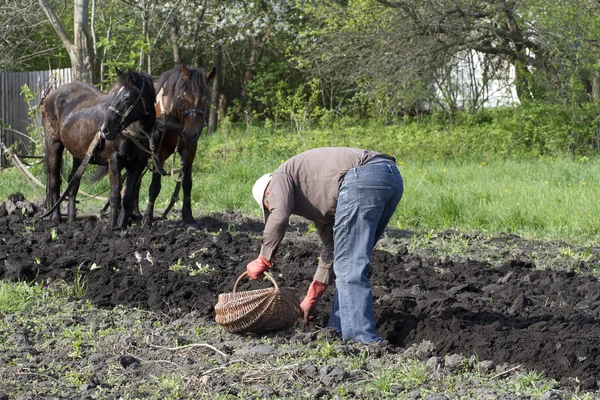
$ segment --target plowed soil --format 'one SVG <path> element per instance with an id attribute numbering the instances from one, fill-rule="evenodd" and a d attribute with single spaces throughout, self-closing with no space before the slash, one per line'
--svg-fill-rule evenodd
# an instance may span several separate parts
<path id="1" fill-rule="evenodd" d="M 372 277 L 378 332 L 394 348 L 401 350 L 427 340 L 434 344 L 433 355 L 440 356 L 455 354 L 543 371 L 566 388 L 576 385 L 585 390 L 597 390 L 600 373 L 600 284 L 592 272 L 594 265 L 579 262 L 552 269 L 543 269 L 528 257 L 514 256 L 515 252 L 494 255 L 494 263 L 490 261 L 490 248 L 537 247 L 541 249 L 559 248 L 560 244 L 527 242 L 511 235 L 501 235 L 471 242 L 481 244 L 481 249 L 469 248 L 469 256 L 445 257 L 411 251 L 408 245 L 416 234 L 412 232 L 389 230 L 372 258 Z M 235 281 L 259 251 L 262 222 L 236 214 L 222 214 L 198 218 L 200 230 L 187 227 L 175 221 L 158 221 L 153 227 L 132 227 L 125 231 L 111 231 L 103 220 L 84 220 L 71 224 L 56 224 L 37 218 L 35 210 L 8 213 L 5 206 L 0 209 L 0 280 L 72 279 L 78 269 L 87 279 L 88 289 L 87 296 L 97 307 L 108 308 L 119 305 L 135 307 L 176 318 L 192 312 L 209 322 L 214 321 L 214 308 L 219 293 L 230 292 Z M 308 233 L 305 221 L 295 221 L 280 248 L 273 272 L 280 285 L 294 288 L 302 300 L 316 267 L 320 243 L 315 233 Z M 325 326 L 333 292 L 330 288 L 320 303 L 315 321 L 308 328 L 296 327 L 299 332 Z M 239 290 L 266 286 L 269 282 L 253 283 L 245 281 Z M 177 268 L 185 268 L 199 273 L 180 273 Z"/>

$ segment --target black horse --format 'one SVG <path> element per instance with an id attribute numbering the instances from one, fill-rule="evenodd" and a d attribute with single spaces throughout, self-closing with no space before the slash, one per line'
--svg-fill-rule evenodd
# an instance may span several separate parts
<path id="1" fill-rule="evenodd" d="M 76 196 L 79 186 L 79 176 L 75 174 L 84 159 L 96 164 L 106 165 L 109 173 L 111 190 L 110 197 L 111 214 L 110 212 L 111 227 L 126 227 L 132 215 L 135 184 L 139 179 L 147 163 L 148 155 L 137 147 L 132 141 L 120 135 L 121 131 L 134 122 L 139 122 L 140 129 L 151 133 L 156 117 L 154 103 L 156 94 L 151 75 L 139 72 L 117 72 L 117 80 L 107 94 L 88 84 L 76 82 L 63 85 L 52 91 L 41 103 L 44 132 L 45 162 L 47 170 L 46 205 L 49 210 L 59 201 L 61 163 L 63 151 L 65 147 L 73 157 L 73 167 L 70 178 L 69 193 L 68 221 L 74 221 L 76 217 Z M 123 198 L 123 211 L 119 219 L 119 212 L 121 205 L 121 168 L 127 168 L 127 188 Z M 51 214 L 52 221 L 61 222 L 60 207 L 55 207 Z"/>

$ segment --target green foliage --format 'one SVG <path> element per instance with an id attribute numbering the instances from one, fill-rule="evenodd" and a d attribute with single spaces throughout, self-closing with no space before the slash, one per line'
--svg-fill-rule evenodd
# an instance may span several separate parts
<path id="1" fill-rule="evenodd" d="M 188 270 L 188 266 L 182 263 L 182 259 L 180 258 L 178 258 L 177 263 L 174 264 L 169 266 L 169 270 L 173 272 L 183 272 Z"/>
<path id="2" fill-rule="evenodd" d="M 0 281 L 0 313 L 8 314 L 9 313 L 17 313 L 40 302 L 45 296 L 43 284 L 37 283 L 31 283 L 23 282 L 11 283 L 3 281 Z"/>
<path id="3" fill-rule="evenodd" d="M 416 361 L 410 361 L 408 360 L 400 365 L 393 366 L 381 364 L 375 371 L 367 373 L 367 378 L 364 382 L 367 388 L 371 388 L 385 396 L 393 395 L 395 388 L 410 390 L 417 388 L 422 385 L 427 381 L 428 375 L 426 364 Z"/>
<path id="4" fill-rule="evenodd" d="M 291 67 L 289 63 L 284 60 L 265 57 L 258 62 L 255 67 L 253 79 L 249 82 L 246 88 L 249 100 L 253 105 L 259 114 L 266 117 L 274 118 L 279 111 L 279 97 L 287 97 L 293 94 L 295 89 L 302 81 L 302 77 L 298 71 Z"/>
<path id="5" fill-rule="evenodd" d="M 319 341 L 315 350 L 314 349 L 314 354 L 321 360 L 327 360 L 336 357 L 337 353 L 335 349 L 333 344 L 327 341 Z"/>
<path id="6" fill-rule="evenodd" d="M 527 396 L 527 395 L 539 398 L 540 397 L 550 390 L 554 388 L 557 383 L 555 380 L 550 380 L 545 377 L 545 373 L 533 370 L 519 373 L 513 382 L 515 391 Z"/>
<path id="7" fill-rule="evenodd" d="M 83 299 L 87 293 L 87 283 L 86 278 L 81 272 L 81 264 L 74 273 L 73 281 L 70 286 L 70 293 L 73 298 L 78 299 Z"/>
<path id="8" fill-rule="evenodd" d="M 39 120 L 40 112 L 39 104 L 36 100 L 37 93 L 32 91 L 27 85 L 22 85 L 20 93 L 23 97 L 24 102 L 28 105 L 28 117 L 29 123 L 27 126 L 27 134 L 33 143 L 32 154 L 42 154 L 43 148 L 43 127 L 37 121 Z"/>
<path id="9" fill-rule="evenodd" d="M 507 232 L 550 238 L 562 237 L 585 241 L 600 237 L 600 209 L 595 200 L 600 194 L 597 152 L 590 143 L 594 135 L 595 120 L 582 108 L 569 114 L 554 105 L 525 104 L 512 109 L 504 108 L 488 110 L 475 114 L 435 115 L 405 119 L 389 125 L 341 118 L 327 125 L 301 131 L 281 127 L 238 124 L 229 122 L 225 130 L 200 139 L 194 168 L 192 206 L 196 213 L 232 211 L 260 217 L 260 210 L 250 196 L 252 185 L 262 174 L 274 170 L 289 157 L 311 148 L 327 146 L 344 146 L 371 149 L 395 156 L 405 182 L 405 194 L 389 226 L 424 232 L 451 228 L 489 232 Z M 20 190 L 29 200 L 35 196 L 17 170 L 11 168 L 0 171 L 0 199 Z M 164 177 L 156 208 L 166 207 L 175 186 L 175 181 Z M 83 177 L 82 190 L 94 194 L 106 190 L 108 178 L 93 184 Z M 98 212 L 105 202 L 83 198 L 79 206 L 81 211 Z M 142 182 L 140 208 L 145 208 L 150 177 L 147 173 Z"/>

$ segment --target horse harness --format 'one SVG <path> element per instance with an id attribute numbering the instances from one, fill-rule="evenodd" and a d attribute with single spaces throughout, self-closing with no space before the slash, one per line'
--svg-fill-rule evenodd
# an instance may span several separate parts
<path id="1" fill-rule="evenodd" d="M 136 138 L 136 132 L 127 128 L 119 132 L 122 136 L 130 140 L 139 148 L 150 155 L 154 168 L 160 175 L 165 176 L 167 173 L 159 161 L 158 156 L 162 147 L 163 140 L 171 122 L 173 128 L 181 130 L 181 134 L 177 137 L 176 149 L 178 148 L 183 130 L 183 124 L 172 119 L 170 112 L 164 112 L 164 106 L 162 101 L 163 95 L 162 87 L 157 95 L 159 106 L 164 113 L 157 117 L 152 134 L 145 131 L 139 122 L 136 122 L 138 131 L 142 133 L 148 141 L 148 148 Z M 178 110 L 180 122 L 187 115 L 199 113 L 202 117 L 202 123 L 204 123 L 205 117 L 203 110 L 195 108 L 184 110 L 181 105 Z M 182 178 L 174 176 L 176 172 L 181 171 L 181 168 L 175 168 L 175 157 L 173 157 L 173 162 L 171 170 L 171 176 L 174 181 L 180 182 Z M 134 106 L 135 102 L 128 108 L 125 114 L 122 114 L 111 105 L 110 109 L 122 116 L 122 122 Z M 155 146 L 155 138 L 161 137 L 158 141 L 158 146 Z M 164 118 L 164 123 L 158 121 Z M 137 101 L 141 95 L 141 90 L 140 94 L 136 100 Z M 144 108 L 146 111 L 145 103 Z"/>
<path id="2" fill-rule="evenodd" d="M 70 180 L 66 189 L 58 200 L 41 218 L 44 218 L 51 214 L 67 196 L 71 190 L 75 182 L 79 182 L 90 160 L 94 155 L 96 150 L 102 141 L 102 135 L 100 131 L 98 131 L 91 142 L 85 156 L 82 161 L 77 170 Z M 107 108 L 121 117 L 120 130 L 121 131 L 127 117 L 132 111 L 137 104 L 137 103 L 141 101 L 144 111 L 144 116 L 148 115 L 149 113 L 146 103 L 142 97 L 142 95 L 145 85 L 145 81 L 142 80 L 141 88 L 134 86 L 135 91 L 137 91 L 138 95 L 125 112 L 122 112 L 115 107 L 111 105 Z M 121 94 L 125 87 L 124 86 L 118 91 L 117 96 Z M 138 146 L 140 146 L 139 142 L 133 141 L 138 143 Z M 144 133 L 146 132 L 142 129 L 141 129 Z"/>
<path id="3" fill-rule="evenodd" d="M 163 140 L 169 128 L 181 131 L 177 138 L 175 148 L 177 151 L 183 132 L 183 120 L 187 115 L 199 113 L 202 117 L 202 124 L 204 124 L 205 118 L 204 110 L 193 108 L 184 110 L 181 104 L 178 109 L 179 113 L 179 122 L 172 118 L 172 110 L 166 113 L 163 101 L 163 89 L 161 88 L 157 95 L 158 101 L 158 105 L 162 113 L 157 119 L 155 125 L 155 129 L 160 135 L 160 137 L 156 151 L 160 152 L 163 142 Z M 181 168 L 175 168 L 175 154 L 173 157 L 171 171 L 171 178 L 178 183 L 182 180 L 181 176 L 176 178 L 174 175 L 176 172 L 181 171 Z M 159 173 L 163 176 L 167 174 L 159 164 Z"/>
<path id="4" fill-rule="evenodd" d="M 77 170 L 70 180 L 67 187 L 61 196 L 58 200 L 41 218 L 45 218 L 53 212 L 67 196 L 70 192 L 75 182 L 79 182 L 83 173 L 85 170 L 89 162 L 102 140 L 102 136 L 100 131 L 98 131 L 89 146 L 85 156 L 82 161 Z"/>
<path id="5" fill-rule="evenodd" d="M 127 109 L 125 112 L 122 112 L 116 108 L 112 106 L 107 107 L 121 117 L 120 127 L 123 127 L 127 117 L 131 112 L 139 101 L 141 101 L 144 111 L 144 116 L 148 115 L 149 113 L 146 103 L 142 97 L 143 89 L 144 91 L 145 81 L 142 81 L 142 85 L 141 89 L 136 86 L 133 87 L 138 93 L 136 98 Z M 122 86 L 117 95 L 118 95 L 125 89 Z"/>

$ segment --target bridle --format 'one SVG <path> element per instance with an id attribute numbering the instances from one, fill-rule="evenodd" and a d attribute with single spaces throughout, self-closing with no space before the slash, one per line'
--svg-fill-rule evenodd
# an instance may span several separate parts
<path id="1" fill-rule="evenodd" d="M 146 81 L 142 80 L 142 85 L 141 89 L 136 86 L 133 87 L 138 93 L 136 98 L 127 109 L 125 112 L 122 112 L 116 108 L 112 106 L 107 107 L 121 117 L 120 130 L 122 130 L 125 126 L 125 120 L 135 107 L 139 100 L 141 101 L 144 111 L 144 116 L 147 116 L 149 113 L 146 103 L 142 97 L 142 94 L 145 86 L 145 82 Z M 117 96 L 121 94 L 125 87 L 123 85 L 117 94 Z"/>
<path id="2" fill-rule="evenodd" d="M 181 105 L 178 110 L 180 115 L 180 120 L 182 124 L 185 117 L 190 114 L 194 114 L 199 113 L 202 118 L 202 122 L 204 125 L 205 119 L 205 115 L 203 110 L 195 108 L 192 108 L 184 110 L 182 105 Z"/>

